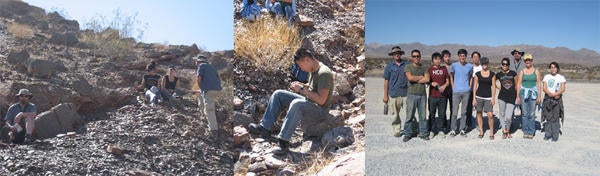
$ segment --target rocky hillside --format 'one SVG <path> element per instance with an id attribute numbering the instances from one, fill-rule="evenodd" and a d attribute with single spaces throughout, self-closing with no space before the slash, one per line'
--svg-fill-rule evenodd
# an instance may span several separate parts
<path id="1" fill-rule="evenodd" d="M 284 174 L 314 174 L 325 168 L 334 169 L 338 166 L 329 167 L 325 166 L 342 158 L 364 150 L 364 74 L 365 70 L 364 59 L 364 1 L 358 0 L 333 1 L 319 0 L 298 1 L 297 7 L 298 11 L 297 25 L 302 42 L 300 46 L 313 50 L 317 59 L 335 71 L 334 106 L 329 113 L 344 121 L 342 127 L 334 128 L 329 134 L 341 134 L 338 145 L 328 145 L 329 136 L 308 139 L 302 137 L 304 131 L 297 130 L 292 140 L 291 154 L 281 157 L 275 156 L 268 150 L 277 144 L 272 138 L 265 139 L 249 135 L 246 129 L 248 124 L 259 122 L 268 103 L 269 96 L 277 89 L 287 89 L 292 78 L 287 68 L 275 68 L 265 69 L 265 66 L 256 66 L 252 61 L 256 59 L 236 56 L 234 69 L 235 95 L 234 106 L 236 110 L 234 114 L 235 171 L 236 175 L 253 174 L 261 175 Z M 248 23 L 242 20 L 240 13 L 242 6 L 242 0 L 235 0 L 235 6 L 234 33 L 252 29 L 247 27 Z M 280 60 L 288 65 L 292 63 L 292 58 L 283 57 L 274 59 Z M 269 52 L 256 48 L 255 52 Z M 354 155 L 364 158 L 364 154 Z M 327 170 L 322 173 L 333 173 Z M 268 18 L 267 14 L 262 18 Z"/>
<path id="2" fill-rule="evenodd" d="M 34 95 L 32 102 L 36 104 L 40 113 L 62 103 L 73 103 L 76 114 L 85 122 L 66 137 L 50 138 L 38 141 L 31 145 L 3 145 L 0 152 L 4 161 L 0 166 L 0 175 L 41 173 L 61 175 L 75 173 L 106 174 L 111 175 L 134 171 L 163 174 L 202 174 L 215 175 L 230 174 L 233 161 L 227 134 L 223 134 L 223 140 L 208 136 L 207 122 L 199 113 L 194 95 L 188 94 L 176 102 L 175 108 L 171 109 L 165 106 L 149 107 L 138 101 L 141 92 L 135 91 L 132 86 L 139 84 L 146 65 L 151 61 L 157 61 L 161 75 L 170 64 L 177 66 L 182 91 L 191 90 L 196 68 L 190 56 L 200 53 L 208 56 L 210 61 L 219 69 L 225 91 L 232 91 L 230 80 L 233 51 L 211 52 L 200 51 L 196 46 L 149 44 L 136 42 L 132 39 L 115 38 L 121 46 L 104 45 L 100 46 L 85 36 L 100 36 L 99 38 L 110 39 L 114 34 L 109 30 L 99 34 L 88 30 L 81 30 L 77 21 L 65 19 L 55 12 L 47 13 L 42 9 L 20 1 L 0 0 L 0 115 L 4 117 L 7 107 L 16 101 L 14 95 L 20 88 L 29 88 Z M 220 96 L 217 106 L 219 119 L 223 119 L 225 133 L 231 134 L 230 100 Z M 40 130 L 47 127 L 37 125 Z M 6 141 L 5 134 L 0 140 Z M 58 112 L 56 118 L 62 118 Z"/>
<path id="3" fill-rule="evenodd" d="M 393 46 L 399 46 L 407 52 L 409 52 L 414 49 L 422 50 L 424 58 L 430 59 L 431 54 L 434 52 L 440 52 L 445 49 L 451 51 L 456 60 L 456 52 L 461 48 L 465 48 L 470 52 L 475 51 L 479 51 L 483 56 L 491 58 L 493 63 L 499 63 L 503 57 L 511 57 L 510 52 L 515 49 L 519 49 L 524 51 L 533 55 L 536 63 L 548 63 L 555 61 L 562 63 L 590 65 L 600 65 L 600 53 L 587 49 L 573 50 L 563 47 L 550 48 L 537 45 L 524 45 L 526 44 L 516 45 L 498 46 L 494 47 L 490 46 L 476 45 L 445 44 L 439 45 L 426 45 L 419 43 L 391 44 L 386 44 L 368 43 L 366 51 L 368 58 L 383 58 L 388 57 L 387 54 Z"/>

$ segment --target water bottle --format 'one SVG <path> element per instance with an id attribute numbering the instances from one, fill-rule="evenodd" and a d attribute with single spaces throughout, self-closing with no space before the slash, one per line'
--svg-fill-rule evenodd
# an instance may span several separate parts
<path id="1" fill-rule="evenodd" d="M 388 103 L 384 104 L 384 115 L 387 115 L 388 113 L 388 104 L 386 104 Z"/>

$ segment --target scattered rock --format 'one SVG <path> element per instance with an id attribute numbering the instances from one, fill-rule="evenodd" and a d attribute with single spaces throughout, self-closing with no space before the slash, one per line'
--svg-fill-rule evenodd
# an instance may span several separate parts
<path id="1" fill-rule="evenodd" d="M 317 175 L 333 175 L 356 176 L 360 176 L 365 175 L 365 152 L 359 152 L 342 157 L 336 161 L 326 166 L 317 173 Z"/>
<path id="2" fill-rule="evenodd" d="M 347 120 L 347 124 L 350 125 L 355 125 L 359 124 L 364 125 L 366 117 L 365 114 L 361 114 L 359 115 L 354 117 Z"/>
<path id="3" fill-rule="evenodd" d="M 240 126 L 235 126 L 234 129 L 234 133 L 233 137 L 234 141 L 234 146 L 241 146 L 244 144 L 248 143 L 250 139 L 250 135 L 249 133 L 244 127 Z"/>
<path id="4" fill-rule="evenodd" d="M 301 14 L 299 15 L 298 16 L 299 20 L 297 22 L 298 25 L 302 27 L 312 27 L 314 26 L 314 22 L 313 19 L 307 16 Z"/>
<path id="5" fill-rule="evenodd" d="M 241 98 L 234 97 L 233 101 L 234 109 L 235 110 L 242 110 L 240 109 L 244 108 L 244 104 L 243 100 L 239 99 Z"/>
<path id="6" fill-rule="evenodd" d="M 251 172 L 259 172 L 264 171 L 268 169 L 266 164 L 264 163 L 266 162 L 256 162 L 252 164 L 248 167 L 248 171 Z"/>
<path id="7" fill-rule="evenodd" d="M 122 149 L 114 145 L 108 145 L 106 149 L 107 152 L 114 155 L 121 155 L 122 153 Z"/>
<path id="8" fill-rule="evenodd" d="M 285 164 L 284 162 L 276 158 L 272 155 L 268 155 L 265 160 L 265 164 L 267 165 L 267 168 L 272 169 L 277 169 L 281 167 Z"/>

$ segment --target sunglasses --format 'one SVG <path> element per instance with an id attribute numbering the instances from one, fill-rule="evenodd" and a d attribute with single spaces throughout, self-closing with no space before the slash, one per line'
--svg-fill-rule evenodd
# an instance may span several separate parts
<path id="1" fill-rule="evenodd" d="M 507 63 L 502 63 L 502 66 L 509 66 L 511 64 Z"/>
<path id="2" fill-rule="evenodd" d="M 412 55 L 413 58 L 420 58 L 422 56 L 418 55 Z"/>
<path id="3" fill-rule="evenodd" d="M 30 97 L 27 95 L 21 95 L 18 97 Z"/>

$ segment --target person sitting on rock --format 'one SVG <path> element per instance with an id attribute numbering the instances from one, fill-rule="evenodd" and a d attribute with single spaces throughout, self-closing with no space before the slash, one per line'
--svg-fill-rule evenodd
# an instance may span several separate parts
<path id="1" fill-rule="evenodd" d="M 212 135 L 214 136 L 218 135 L 218 122 L 216 118 L 215 105 L 215 99 L 219 96 L 221 89 L 222 91 L 221 82 L 217 70 L 209 63 L 206 57 L 202 55 L 198 55 L 195 59 L 197 66 L 198 64 L 197 75 L 197 84 L 200 90 L 195 93 L 200 93 L 200 96 L 198 96 L 198 105 L 204 104 L 202 109 L 204 113 L 207 117 L 208 125 Z"/>
<path id="2" fill-rule="evenodd" d="M 265 3 L 265 8 L 272 14 L 279 16 L 283 16 L 287 19 L 288 23 L 292 24 L 293 22 L 293 18 L 296 14 L 296 4 L 295 0 L 266 0 Z"/>
<path id="3" fill-rule="evenodd" d="M 27 144 L 31 143 L 35 140 L 32 135 L 34 131 L 35 127 L 35 119 L 37 115 L 37 110 L 35 104 L 29 102 L 32 97 L 32 95 L 28 89 L 21 89 L 16 96 L 18 97 L 19 102 L 14 104 L 10 106 L 7 112 L 5 117 L 6 125 L 10 130 L 9 134 L 11 142 L 18 143 L 23 143 L 23 142 Z M 25 130 L 22 128 L 25 127 Z"/>
<path id="4" fill-rule="evenodd" d="M 261 9 L 262 8 L 258 5 L 257 0 L 243 0 L 243 5 L 241 13 L 242 17 L 251 22 L 252 22 L 259 19 Z"/>
<path id="5" fill-rule="evenodd" d="M 148 72 L 148 74 L 144 75 L 141 83 L 138 88 L 138 90 L 139 90 L 143 89 L 145 93 L 145 97 L 150 101 L 152 106 L 153 106 L 157 103 L 158 103 L 162 102 L 161 95 L 159 88 L 158 88 L 161 75 L 155 73 L 156 71 L 156 63 L 153 61 L 145 67 Z"/>
<path id="6" fill-rule="evenodd" d="M 160 84 L 162 98 L 169 102 L 169 106 L 171 104 L 170 101 L 173 98 L 179 98 L 181 94 L 180 93 L 180 92 L 176 90 L 176 87 L 179 79 L 176 75 L 175 65 L 169 65 L 167 74 L 163 76 L 162 80 L 161 81 L 161 86 Z"/>
<path id="7" fill-rule="evenodd" d="M 263 116 L 260 124 L 253 123 L 249 124 L 249 131 L 254 134 L 258 134 L 268 138 L 280 113 L 286 105 L 289 107 L 283 122 L 280 133 L 278 135 L 278 146 L 272 149 L 273 153 L 279 155 L 286 153 L 289 149 L 289 142 L 298 124 L 302 121 L 304 127 L 306 125 L 313 129 L 320 128 L 319 125 L 330 122 L 333 117 L 328 115 L 331 102 L 331 97 L 334 85 L 332 71 L 325 65 L 316 59 L 308 49 L 301 48 L 296 51 L 294 58 L 294 62 L 304 71 L 310 73 L 307 85 L 296 81 L 292 82 L 290 86 L 293 92 L 285 90 L 276 90 L 271 96 L 266 111 Z"/>

